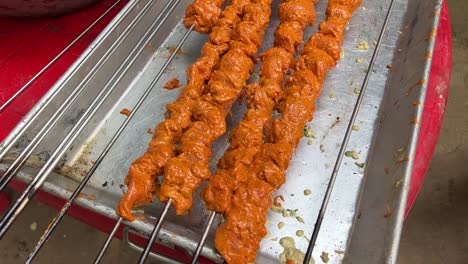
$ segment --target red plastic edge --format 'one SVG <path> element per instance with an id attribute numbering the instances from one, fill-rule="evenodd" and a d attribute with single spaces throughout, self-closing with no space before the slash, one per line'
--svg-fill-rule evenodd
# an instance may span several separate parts
<path id="1" fill-rule="evenodd" d="M 433 54 L 430 74 L 427 92 L 421 124 L 413 169 L 405 214 L 405 218 L 409 213 L 421 188 L 433 154 L 437 143 L 445 112 L 449 89 L 452 59 L 452 42 L 450 20 L 447 1 L 444 0 L 440 16 L 440 21 Z"/>

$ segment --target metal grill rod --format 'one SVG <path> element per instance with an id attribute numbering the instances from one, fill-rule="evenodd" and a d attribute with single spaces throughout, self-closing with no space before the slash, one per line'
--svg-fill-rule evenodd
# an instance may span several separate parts
<path id="1" fill-rule="evenodd" d="M 112 240 L 112 239 L 120 226 L 123 220 L 122 216 L 121 218 L 120 216 L 114 227 L 109 235 L 106 240 L 98 255 L 97 256 L 94 261 L 94 264 L 96 264 L 100 263 L 101 260 L 110 244 Z"/>
<path id="2" fill-rule="evenodd" d="M 12 102 L 22 93 L 41 75 L 51 66 L 65 53 L 77 42 L 86 34 L 112 10 L 121 0 L 115 0 L 117 1 L 113 4 L 100 16 L 91 24 L 79 35 L 70 43 L 58 54 L 48 63 L 37 73 L 25 84 L 14 94 L 4 103 L 0 107 L 0 113 Z"/>
<path id="3" fill-rule="evenodd" d="M 198 244 L 195 252 L 192 258 L 191 263 L 192 264 L 196 264 L 197 262 L 197 260 L 202 250 L 206 239 L 208 235 L 209 230 L 211 227 L 217 214 L 214 210 L 210 214 L 208 222 L 205 228 L 202 236 Z"/>
<path id="4" fill-rule="evenodd" d="M 67 201 L 58 214 L 44 232 L 37 244 L 33 252 L 29 256 L 28 260 L 32 260 L 37 254 L 41 248 L 47 241 L 50 236 L 68 210 L 72 203 L 83 189 L 96 170 L 117 140 L 141 106 L 150 93 L 159 81 L 165 71 L 173 60 L 177 55 L 177 53 L 185 42 L 193 29 L 193 25 L 184 35 L 175 48 L 174 51 L 166 61 L 156 76 L 135 105 L 131 113 L 120 126 L 119 128 L 90 169 L 77 188 Z M 118 225 L 119 225 L 123 218 L 119 218 Z"/>
<path id="5" fill-rule="evenodd" d="M 125 67 L 122 75 L 116 77 L 118 78 L 114 83 L 115 73 L 112 77 L 106 84 L 99 94 L 94 100 L 69 133 L 60 143 L 60 144 L 43 167 L 32 181 L 14 204 L 7 212 L 0 221 L 0 239 L 5 234 L 8 229 L 27 204 L 32 198 L 35 193 L 42 185 L 51 171 L 60 160 L 74 141 L 92 118 L 117 85 L 119 81 L 137 58 L 137 54 L 144 50 L 147 44 L 170 15 L 177 5 L 180 0 L 176 0 L 176 4 L 172 6 L 170 11 L 166 13 L 160 24 L 155 20 L 151 25 L 150 29 L 138 43 L 124 62 L 119 68 L 117 72 L 121 69 Z M 127 60 L 131 58 L 131 62 L 127 64 Z M 108 85 L 113 82 L 113 84 L 109 89 Z M 152 28 L 156 25 L 156 29 Z"/>
<path id="6" fill-rule="evenodd" d="M 105 60 L 110 57 L 110 56 L 129 34 L 132 32 L 136 25 L 141 19 L 150 9 L 154 5 L 155 1 L 148 1 L 142 10 L 138 15 L 112 45 L 95 65 L 87 76 L 83 79 L 59 108 L 39 131 L 28 144 L 25 148 L 1 176 L 0 181 L 0 192 L 4 189 L 33 152 L 46 136 L 49 132 L 60 120 L 66 113 L 81 94 L 89 83 L 91 79 L 101 67 Z M 158 20 L 162 17 L 162 13 L 155 19 Z"/>
<path id="7" fill-rule="evenodd" d="M 312 254 L 320 229 L 331 195 L 338 172 L 352 132 L 352 128 L 354 124 L 361 106 L 367 86 L 377 58 L 389 20 L 391 14 L 394 6 L 395 0 L 391 0 L 384 22 L 379 35 L 375 50 L 374 51 L 367 71 L 361 88 L 361 91 L 358 97 L 349 122 L 347 127 L 346 132 L 337 157 L 326 191 L 314 228 L 303 263 L 305 264 L 309 264 Z"/>
<path id="8" fill-rule="evenodd" d="M 166 204 L 150 236 L 150 238 L 145 248 L 138 261 L 138 264 L 144 264 L 148 256 L 152 246 L 155 240 L 158 235 L 165 217 L 166 217 L 168 211 L 171 206 L 172 202 L 173 201 L 170 197 Z"/>
<path id="9" fill-rule="evenodd" d="M 47 106 L 52 102 L 54 98 L 58 95 L 60 91 L 64 89 L 64 84 L 68 82 L 72 78 L 71 76 L 76 73 L 78 68 L 83 65 L 83 63 L 93 54 L 90 52 L 85 52 L 82 58 L 77 65 L 63 80 L 59 79 L 58 86 L 50 95 L 45 95 L 47 96 L 38 109 L 33 108 L 23 119 L 20 127 L 14 129 L 18 131 L 11 137 L 7 137 L 4 141 L 0 143 L 0 160 L 2 160 L 8 152 L 15 144 Z M 96 46 L 102 44 L 105 40 L 117 26 L 117 24 L 113 24 L 109 30 L 101 37 L 99 38 L 98 43 L 95 44 Z M 125 19 L 129 15 L 131 8 L 125 8 L 121 15 L 121 19 Z M 97 62 L 97 64 L 103 63 L 104 57 Z M 139 3 L 135 1 L 130 5 L 135 6 Z M 92 73 L 95 68 L 93 67 L 90 73 Z M 125 28 L 124 32 L 127 30 Z"/>

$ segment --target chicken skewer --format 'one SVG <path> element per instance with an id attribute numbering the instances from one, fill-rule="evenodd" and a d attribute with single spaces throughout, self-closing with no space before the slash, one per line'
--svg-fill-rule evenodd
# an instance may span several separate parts
<path id="1" fill-rule="evenodd" d="M 329 0 L 327 11 L 327 20 L 319 24 L 319 32 L 310 38 L 304 48 L 295 66 L 295 73 L 287 80 L 284 95 L 279 107 L 282 117 L 273 121 L 266 131 L 266 143 L 262 145 L 251 166 L 247 176 L 247 181 L 240 184 L 232 199 L 230 210 L 224 215 L 226 220 L 217 231 L 215 239 L 216 247 L 229 263 L 247 263 L 237 261 L 241 259 L 248 259 L 253 261 L 260 242 L 266 232 L 265 226 L 267 212 L 271 206 L 271 196 L 285 181 L 285 175 L 294 151 L 302 136 L 302 129 L 310 119 L 315 109 L 314 104 L 320 93 L 323 82 L 328 71 L 334 67 L 339 59 L 345 27 L 354 12 L 360 4 L 362 0 Z"/>
<path id="2" fill-rule="evenodd" d="M 195 0 L 187 6 L 184 19 L 184 24 L 186 28 L 191 28 L 189 27 L 194 26 L 195 31 L 202 33 L 208 33 L 217 25 L 219 20 L 221 16 L 221 9 L 222 5 L 227 1 L 225 0 Z"/>
<path id="3" fill-rule="evenodd" d="M 182 214 L 192 207 L 193 193 L 200 184 L 211 176 L 209 169 L 209 159 L 211 155 L 211 146 L 213 142 L 226 132 L 226 124 L 225 119 L 233 103 L 239 96 L 254 67 L 254 57 L 262 43 L 264 33 L 269 21 L 271 10 L 270 4 L 272 0 L 252 0 L 251 4 L 245 5 L 245 13 L 241 21 L 234 30 L 232 39 L 230 43 L 230 49 L 222 58 L 218 68 L 213 74 L 207 86 L 208 93 L 202 96 L 197 102 L 193 109 L 192 117 L 194 121 L 181 137 L 180 154 L 167 162 L 164 172 L 164 179 L 159 194 L 160 200 L 164 202 L 171 199 L 178 215 Z"/>
<path id="4" fill-rule="evenodd" d="M 202 194 L 208 209 L 223 213 L 229 211 L 232 195 L 240 182 L 246 182 L 246 173 L 255 155 L 262 144 L 264 128 L 271 120 L 272 112 L 281 98 L 283 81 L 286 72 L 291 69 L 294 59 L 293 54 L 303 42 L 303 32 L 306 26 L 313 25 L 315 18 L 314 2 L 309 0 L 284 0 L 279 6 L 278 12 L 281 21 L 275 32 L 275 45 L 261 55 L 262 65 L 260 69 L 260 82 L 251 84 L 247 88 L 247 112 L 244 118 L 230 134 L 230 147 L 220 160 L 216 174 L 212 178 Z"/>
<path id="5" fill-rule="evenodd" d="M 131 209 L 137 207 L 147 204 L 153 201 L 153 196 L 157 190 L 156 180 L 158 175 L 162 173 L 167 161 L 176 154 L 175 143 L 179 140 L 183 130 L 187 128 L 191 122 L 191 110 L 195 102 L 203 93 L 206 83 L 211 77 L 214 70 L 218 65 L 222 56 L 228 51 L 233 30 L 239 22 L 244 12 L 244 8 L 251 0 L 232 0 L 230 5 L 223 10 L 216 26 L 214 26 L 209 36 L 209 40 L 204 46 L 202 50 L 202 56 L 193 64 L 188 68 L 187 73 L 188 84 L 182 89 L 180 97 L 175 102 L 167 105 L 168 114 L 166 120 L 160 123 L 155 130 L 154 136 L 150 143 L 147 151 L 132 163 L 125 181 L 128 189 L 122 198 L 116 210 L 117 214 L 128 220 L 133 221 L 136 217 L 131 213 Z"/>

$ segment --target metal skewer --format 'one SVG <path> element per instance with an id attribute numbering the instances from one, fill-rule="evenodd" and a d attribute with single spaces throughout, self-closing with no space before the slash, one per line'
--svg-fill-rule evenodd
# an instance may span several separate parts
<path id="1" fill-rule="evenodd" d="M 138 43 L 116 72 L 100 92 L 66 137 L 61 142 L 55 151 L 51 155 L 49 159 L 32 181 L 18 199 L 2 218 L 0 221 L 0 238 L 5 234 L 8 229 L 27 204 L 32 198 L 35 193 L 43 184 L 47 177 L 69 148 L 94 115 L 116 87 L 119 81 L 127 71 L 132 63 L 137 59 L 139 53 L 144 50 L 146 44 L 150 41 L 161 26 L 163 22 L 159 23 L 155 20 L 150 27 L 150 29 Z M 170 15 L 177 5 L 176 3 L 165 15 L 162 21 L 165 21 Z M 116 75 L 122 70 L 124 71 L 121 75 Z M 109 88 L 109 84 L 113 85 Z M 175 1 L 179 3 L 180 0 Z"/>
<path id="2" fill-rule="evenodd" d="M 123 220 L 123 218 L 121 217 L 119 217 L 116 223 L 111 232 L 108 236 L 104 244 L 100 250 L 97 256 L 94 261 L 94 264 L 96 264 L 100 263 L 101 260 L 110 244 L 112 240 L 112 239 L 120 226 Z"/>
<path id="3" fill-rule="evenodd" d="M 316 242 L 331 195 L 338 172 L 352 132 L 352 128 L 357 117 L 361 105 L 369 82 L 370 76 L 373 70 L 377 56 L 379 52 L 383 39 L 395 1 L 396 0 L 391 0 L 382 28 L 379 35 L 375 50 L 374 51 L 367 71 L 358 97 L 349 122 L 347 127 L 346 132 L 337 157 L 326 191 L 314 228 L 303 263 L 305 264 L 309 264 L 312 257 L 312 253 Z"/>
<path id="4" fill-rule="evenodd" d="M 34 250 L 30 255 L 29 258 L 34 258 L 35 256 L 48 239 L 71 205 L 74 200 L 78 196 L 94 173 L 97 168 L 102 162 L 112 147 L 141 106 L 152 90 L 156 85 L 170 64 L 177 55 L 178 49 L 179 51 L 194 28 L 192 26 L 184 35 L 175 48 L 175 49 L 160 70 L 138 101 L 134 107 L 131 113 L 120 126 L 119 128 L 102 152 L 74 192 L 60 211 L 53 221 L 48 227 L 41 238 L 38 242 Z M 120 217 L 116 225 L 118 227 L 122 221 Z"/>
<path id="5" fill-rule="evenodd" d="M 22 93 L 41 75 L 48 69 L 65 53 L 77 42 L 86 34 L 112 10 L 116 5 L 122 1 L 120 0 L 115 0 L 117 1 L 113 4 L 100 16 L 69 44 L 58 54 L 48 63 L 37 73 L 25 84 L 14 94 L 4 103 L 0 107 L 0 113 L 12 102 Z"/>
<path id="6" fill-rule="evenodd" d="M 214 210 L 210 214 L 208 221 L 208 222 L 205 228 L 202 236 L 198 244 L 195 252 L 192 258 L 191 263 L 192 264 L 196 264 L 197 262 L 197 260 L 202 250 L 209 231 L 212 225 L 217 214 Z"/>
<path id="7" fill-rule="evenodd" d="M 41 129 L 36 134 L 26 147 L 1 176 L 0 181 L 0 191 L 2 191 L 8 184 L 37 147 L 51 130 L 53 126 L 55 126 L 70 108 L 89 83 L 91 78 L 102 65 L 106 58 L 107 59 L 128 34 L 130 34 L 135 27 L 137 23 L 148 11 L 154 5 L 155 1 L 149 1 L 139 14 L 119 37 L 115 43 L 111 47 L 103 56 L 99 62 L 93 67 L 91 71 L 93 74 L 86 76 L 72 92 L 70 95 L 61 106 L 51 117 Z M 159 20 L 162 16 L 162 14 L 155 19 Z"/>

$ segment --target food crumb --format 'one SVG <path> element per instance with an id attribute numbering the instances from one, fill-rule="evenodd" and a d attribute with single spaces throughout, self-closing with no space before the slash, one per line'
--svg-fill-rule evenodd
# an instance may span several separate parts
<path id="1" fill-rule="evenodd" d="M 129 109 L 125 108 L 123 108 L 120 112 L 120 114 L 124 115 L 129 116 L 131 115 L 131 111 Z"/>
<path id="2" fill-rule="evenodd" d="M 387 64 L 386 67 L 387 69 L 391 70 L 393 66 L 392 64 Z"/>
<path id="3" fill-rule="evenodd" d="M 390 169 L 388 168 L 384 168 L 384 173 L 388 175 L 390 173 Z"/>
<path id="4" fill-rule="evenodd" d="M 153 135 L 154 132 L 153 131 L 151 128 L 148 128 L 147 131 L 148 134 Z"/>
<path id="5" fill-rule="evenodd" d="M 316 138 L 316 134 L 312 129 L 311 127 L 307 125 L 308 126 L 304 127 L 303 132 L 304 132 L 304 136 L 310 138 L 314 138 L 314 139 Z"/>
<path id="6" fill-rule="evenodd" d="M 178 79 L 176 78 L 174 78 L 169 81 L 165 83 L 163 87 L 166 89 L 170 90 L 180 87 L 180 83 Z"/>
<path id="7" fill-rule="evenodd" d="M 278 241 L 278 237 L 274 237 L 276 238 L 271 238 L 270 240 L 275 242 Z"/>
<path id="8" fill-rule="evenodd" d="M 304 235 L 304 231 L 302 230 L 297 230 L 296 232 L 296 236 L 301 237 Z"/>
<path id="9" fill-rule="evenodd" d="M 365 61 L 365 59 L 363 58 L 358 58 L 357 60 L 356 58 L 356 63 L 364 63 Z"/>
<path id="10" fill-rule="evenodd" d="M 284 222 L 279 222 L 278 225 L 278 229 L 280 229 L 284 228 L 285 224 Z"/>
<path id="11" fill-rule="evenodd" d="M 355 165 L 359 167 L 360 168 L 364 168 L 365 167 L 365 163 L 361 163 L 355 162 Z"/>
<path id="12" fill-rule="evenodd" d="M 358 154 L 355 150 L 350 150 L 352 151 L 346 151 L 345 154 L 346 157 L 350 157 L 354 159 L 354 160 L 358 160 L 359 159 L 359 155 Z"/>
<path id="13" fill-rule="evenodd" d="M 36 230 L 38 226 L 37 221 L 36 223 L 35 221 L 31 223 L 30 226 L 30 230 L 35 231 L 36 231 Z"/>
<path id="14" fill-rule="evenodd" d="M 308 145 L 312 145 L 313 143 L 313 142 L 310 138 L 307 142 Z"/>
<path id="15" fill-rule="evenodd" d="M 361 93 L 361 89 L 357 88 L 355 88 L 353 92 L 355 93 L 353 94 L 359 95 Z"/>
<path id="16" fill-rule="evenodd" d="M 304 218 L 299 217 L 301 216 L 296 216 L 296 220 L 301 223 L 305 223 L 303 219 Z"/>
<path id="17" fill-rule="evenodd" d="M 341 250 L 335 250 L 334 249 L 335 253 L 340 254 L 345 254 L 345 251 Z"/>
<path id="18" fill-rule="evenodd" d="M 340 59 L 343 59 L 345 56 L 344 50 L 341 50 L 340 53 Z"/>
<path id="19" fill-rule="evenodd" d="M 366 7 L 362 6 L 362 10 L 367 10 Z"/>
<path id="20" fill-rule="evenodd" d="M 329 97 L 331 99 L 335 99 L 336 97 L 334 93 L 331 93 Z"/>
<path id="21" fill-rule="evenodd" d="M 320 257 L 324 263 L 328 263 L 329 261 L 329 255 L 328 253 L 323 251 Z"/>
<path id="22" fill-rule="evenodd" d="M 360 129 L 361 128 L 357 125 L 353 125 L 352 128 L 353 131 L 359 131 Z"/>
<path id="23" fill-rule="evenodd" d="M 374 40 L 372 43 L 374 46 L 377 46 L 377 41 Z"/>
<path id="24" fill-rule="evenodd" d="M 390 217 L 392 213 L 391 209 L 387 204 L 386 208 L 386 212 L 384 216 L 384 218 L 389 218 Z"/>
<path id="25" fill-rule="evenodd" d="M 357 50 L 363 51 L 367 51 L 369 49 L 369 45 L 367 41 L 363 41 L 359 43 L 356 47 Z"/>
<path id="26" fill-rule="evenodd" d="M 413 106 L 417 106 L 421 104 L 421 102 L 420 101 L 416 101 L 412 103 Z"/>
<path id="27" fill-rule="evenodd" d="M 168 48 L 168 49 L 171 54 L 174 53 L 174 52 L 176 48 L 172 46 Z M 182 50 L 183 49 L 179 49 L 176 54 L 179 55 L 181 55 L 183 53 Z"/>
<path id="28" fill-rule="evenodd" d="M 277 195 L 275 198 L 274 196 L 273 203 L 276 207 L 282 207 L 282 204 L 277 200 L 280 199 L 281 201 L 285 201 L 284 197 L 282 196 L 284 195 Z"/>
<path id="29" fill-rule="evenodd" d="M 309 189 L 305 189 L 304 191 L 304 195 L 307 196 L 311 195 L 312 193 L 313 192 Z"/>

